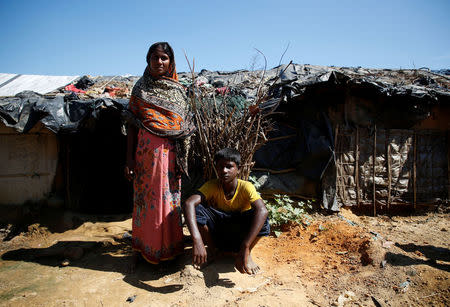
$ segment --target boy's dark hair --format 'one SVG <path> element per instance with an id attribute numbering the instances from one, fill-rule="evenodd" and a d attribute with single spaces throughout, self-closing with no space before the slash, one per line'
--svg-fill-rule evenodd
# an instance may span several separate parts
<path id="1" fill-rule="evenodd" d="M 234 162 L 239 168 L 241 161 L 241 157 L 240 152 L 233 148 L 224 148 L 215 153 L 214 162 L 216 163 L 220 160 L 222 159 Z"/>

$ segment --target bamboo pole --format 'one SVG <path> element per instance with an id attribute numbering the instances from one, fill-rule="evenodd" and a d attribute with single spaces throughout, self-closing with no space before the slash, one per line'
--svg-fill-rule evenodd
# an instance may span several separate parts
<path id="1" fill-rule="evenodd" d="M 342 183 L 342 176 L 341 167 L 340 163 L 341 163 L 338 153 L 338 148 L 339 124 L 337 124 L 335 129 L 334 142 L 334 148 L 336 160 L 336 184 L 338 188 L 338 194 L 340 195 L 342 203 L 344 203 L 345 199 L 345 183 Z"/>
<path id="2" fill-rule="evenodd" d="M 376 144 L 377 140 L 376 138 L 377 130 L 376 125 L 374 125 L 374 129 L 373 146 L 373 215 L 376 216 L 376 190 L 375 177 L 376 159 Z"/>
<path id="3" fill-rule="evenodd" d="M 432 150 L 430 151 L 431 155 L 431 162 L 432 160 L 431 167 L 431 191 L 430 196 L 434 197 L 438 196 L 435 193 L 435 187 L 434 183 L 435 179 L 434 174 L 434 151 Z M 416 134 L 416 142 L 418 148 L 419 140 L 419 135 Z M 420 155 L 420 150 L 419 153 Z M 416 158 L 417 160 L 417 157 Z"/>
<path id="4" fill-rule="evenodd" d="M 450 142 L 450 133 L 447 129 L 446 137 L 447 151 L 447 171 L 448 183 L 450 183 Z M 448 187 L 447 190 L 447 198 L 449 198 L 450 196 L 450 184 L 448 184 L 447 187 Z"/>
<path id="5" fill-rule="evenodd" d="M 387 207 L 388 213 L 390 209 L 391 197 L 392 179 L 391 168 L 391 148 L 389 140 L 389 130 L 386 130 L 386 154 L 387 164 L 388 188 L 387 203 Z"/>
<path id="6" fill-rule="evenodd" d="M 278 137 L 274 137 L 267 140 L 270 142 L 275 141 L 282 140 L 290 138 L 296 137 L 299 135 L 295 134 L 291 134 L 291 135 L 282 136 Z"/>
<path id="7" fill-rule="evenodd" d="M 354 171 L 356 190 L 356 199 L 357 204 L 358 208 L 360 205 L 360 195 L 359 176 L 359 128 L 357 125 L 356 129 L 355 142 L 355 171 Z"/>
<path id="8" fill-rule="evenodd" d="M 339 124 L 336 124 L 334 139 L 334 143 L 335 155 L 337 151 L 337 139 L 339 128 Z"/>
<path id="9" fill-rule="evenodd" d="M 396 201 L 392 201 L 391 204 L 392 205 L 391 208 L 392 210 L 392 206 L 396 205 L 397 206 L 406 206 L 404 207 L 410 206 L 410 202 L 409 201 L 403 202 Z M 435 205 L 431 203 L 427 202 L 428 203 L 422 203 L 418 202 L 417 204 L 418 208 L 419 206 L 434 207 Z M 372 201 L 362 201 L 361 205 L 364 206 L 368 206 L 366 207 L 372 206 Z"/>
<path id="10" fill-rule="evenodd" d="M 256 171 L 260 171 L 267 172 L 271 174 L 282 174 L 296 171 L 298 169 L 294 168 L 291 168 L 283 170 L 274 170 L 266 168 L 254 168 L 251 170 Z"/>
<path id="11" fill-rule="evenodd" d="M 414 151 L 413 162 L 413 204 L 414 210 L 416 210 L 417 196 L 416 177 L 416 170 L 417 150 L 417 138 L 416 131 L 414 131 L 413 140 L 413 149 Z"/>
<path id="12" fill-rule="evenodd" d="M 64 138 L 65 158 L 65 168 L 66 172 L 65 176 L 66 182 L 65 181 L 66 193 L 66 208 L 75 209 L 80 209 L 78 208 L 73 208 L 71 190 L 71 184 L 70 174 L 71 170 L 70 155 L 70 148 L 68 138 Z"/>

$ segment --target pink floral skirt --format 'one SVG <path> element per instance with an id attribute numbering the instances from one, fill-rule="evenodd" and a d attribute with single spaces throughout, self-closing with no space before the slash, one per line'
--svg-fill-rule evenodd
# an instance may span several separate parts
<path id="1" fill-rule="evenodd" d="M 132 249 L 139 251 L 148 262 L 156 264 L 163 260 L 168 260 L 183 252 L 183 239 L 180 200 L 181 192 L 181 180 L 176 171 L 176 155 L 174 142 L 166 138 L 162 138 L 154 135 L 145 130 L 139 130 L 136 152 L 136 177 L 134 181 L 134 205 L 132 223 Z"/>

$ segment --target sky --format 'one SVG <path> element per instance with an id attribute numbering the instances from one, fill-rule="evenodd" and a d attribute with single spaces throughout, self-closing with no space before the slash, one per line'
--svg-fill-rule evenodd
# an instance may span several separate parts
<path id="1" fill-rule="evenodd" d="M 101 0 L 80 0 L 76 1 L 60 0 L 0 0 L 1 45 L 0 50 L 0 73 L 36 74 L 45 75 L 141 75 L 146 65 L 145 59 L 148 48 L 153 42 L 166 41 L 174 48 L 177 71 L 190 71 L 185 54 L 196 72 L 202 69 L 228 71 L 243 69 L 251 70 L 264 68 L 264 55 L 267 61 L 267 69 L 292 61 L 298 64 L 375 68 L 410 69 L 426 67 L 432 69 L 450 69 L 450 0 L 407 1 L 397 0 L 359 1 L 335 0 L 249 1 L 243 0 L 209 1 Z"/>

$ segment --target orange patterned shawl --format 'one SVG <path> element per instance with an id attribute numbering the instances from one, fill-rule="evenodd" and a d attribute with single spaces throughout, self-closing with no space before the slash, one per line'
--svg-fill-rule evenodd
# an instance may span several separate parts
<path id="1" fill-rule="evenodd" d="M 163 137 L 182 138 L 193 133 L 194 127 L 189 111 L 185 87 L 176 81 L 178 78 L 175 72 L 173 78 L 164 78 L 156 80 L 152 79 L 147 66 L 143 76 L 137 82 L 133 88 L 131 98 L 129 104 L 130 110 L 137 118 L 141 122 L 142 126 L 154 134 Z"/>

